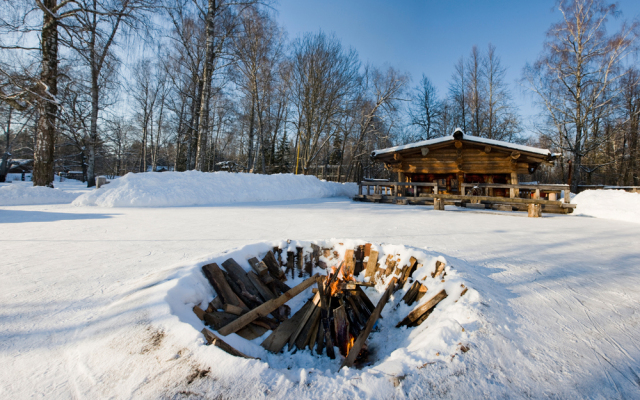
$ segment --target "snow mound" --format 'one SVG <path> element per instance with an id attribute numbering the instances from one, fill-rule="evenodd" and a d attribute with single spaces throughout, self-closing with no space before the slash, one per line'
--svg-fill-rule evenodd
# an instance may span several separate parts
<path id="1" fill-rule="evenodd" d="M 357 185 L 353 183 L 339 183 L 322 181 L 313 176 L 287 174 L 267 175 L 221 172 L 207 173 L 196 171 L 181 172 L 145 173 L 129 174 L 106 185 L 99 189 L 82 195 L 72 203 L 77 206 L 128 207 L 162 207 L 207 205 L 223 203 L 290 200 L 331 197 L 353 197 L 357 191 Z"/>
<path id="2" fill-rule="evenodd" d="M 17 184 L 13 184 L 0 187 L 0 206 L 31 205 L 70 203 L 78 197 L 80 193 L 73 193 L 41 186 L 32 186 L 29 182 L 29 186 Z"/>
<path id="3" fill-rule="evenodd" d="M 636 193 L 630 193 L 623 190 L 586 190 L 572 198 L 572 202 L 578 205 L 574 215 L 580 215 L 638 223 L 640 223 L 640 194 Z"/>
<path id="4" fill-rule="evenodd" d="M 282 241 L 257 243 L 217 255 L 187 269 L 178 277 L 166 282 L 169 288 L 162 302 L 166 304 L 161 311 L 152 318 L 156 323 L 161 323 L 167 335 L 173 331 L 192 340 L 193 350 L 202 354 L 204 359 L 213 360 L 205 365 L 216 375 L 224 370 L 224 366 L 241 365 L 242 376 L 258 374 L 268 366 L 275 374 L 270 377 L 270 381 L 278 381 L 283 377 L 298 376 L 303 381 L 313 378 L 316 382 L 331 381 L 331 387 L 359 378 L 364 382 L 387 382 L 389 376 L 412 374 L 427 365 L 451 361 L 469 347 L 483 320 L 480 310 L 480 294 L 468 287 L 465 294 L 466 281 L 451 265 L 446 266 L 444 280 L 440 276 L 432 277 L 437 261 L 446 262 L 445 258 L 418 249 L 401 245 L 372 245 L 371 250 L 379 251 L 379 260 L 385 260 L 388 255 L 400 260 L 397 265 L 406 265 L 411 257 L 415 257 L 420 265 L 403 287 L 391 296 L 367 342 L 371 354 L 368 365 L 362 369 L 347 368 L 336 374 L 343 359 L 336 348 L 337 359 L 331 360 L 324 354 L 319 356 L 308 349 L 286 351 L 275 355 L 259 346 L 271 332 L 252 340 L 246 340 L 234 333 L 224 337 L 225 341 L 243 353 L 261 359 L 249 361 L 236 358 L 212 346 L 206 346 L 201 331 L 205 326 L 192 311 L 196 304 L 204 310 L 216 294 L 201 270 L 201 266 L 214 262 L 220 265 L 229 258 L 233 258 L 247 271 L 251 270 L 247 259 L 254 257 L 261 258 L 274 247 L 282 248 L 284 254 L 302 247 L 305 253 L 312 251 L 311 243 L 338 251 L 336 266 L 346 250 L 367 243 L 361 240 L 342 240 L 332 239 L 328 241 Z M 426 321 L 417 327 L 396 328 L 397 324 L 415 308 L 425 303 L 443 289 L 449 295 L 438 304 Z M 427 294 L 418 302 L 409 307 L 401 300 L 416 279 L 428 288 Z M 373 303 L 377 304 L 394 274 L 372 287 L 362 288 Z M 313 296 L 312 287 L 287 302 L 293 315 Z M 293 287 L 302 282 L 306 277 L 288 278 L 287 285 Z M 326 274 L 325 270 L 316 267 L 312 273 Z M 360 281 L 366 280 L 362 271 L 356 279 Z M 339 377 L 340 382 L 332 381 Z"/>

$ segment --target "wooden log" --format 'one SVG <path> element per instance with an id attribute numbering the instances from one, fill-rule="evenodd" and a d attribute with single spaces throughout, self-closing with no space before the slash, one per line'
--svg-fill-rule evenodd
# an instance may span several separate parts
<path id="1" fill-rule="evenodd" d="M 341 306 L 333 309 L 334 321 L 334 327 L 336 342 L 337 345 L 341 354 L 346 357 L 349 352 L 350 339 L 349 334 L 350 327 L 349 326 L 349 322 L 345 308 L 342 304 Z"/>
<path id="2" fill-rule="evenodd" d="M 219 297 L 221 297 L 222 302 L 226 304 L 230 304 L 241 307 L 247 308 L 245 304 L 237 296 L 231 288 L 224 276 L 223 272 L 215 262 L 202 267 L 203 272 L 216 291 Z"/>
<path id="3" fill-rule="evenodd" d="M 323 344 L 326 349 L 327 355 L 330 359 L 335 359 L 335 354 L 333 346 L 333 342 L 331 336 L 330 317 L 330 313 L 329 302 L 327 296 L 328 289 L 325 285 L 323 280 L 319 279 L 317 283 L 318 287 L 318 292 L 320 300 L 321 310 L 321 319 L 322 329 L 324 336 L 323 340 Z M 322 354 L 321 350 L 316 353 L 318 354 Z"/>
<path id="4" fill-rule="evenodd" d="M 303 277 L 304 275 L 304 259 L 303 248 L 301 247 L 296 247 L 296 264 L 298 271 L 298 277 Z"/>
<path id="5" fill-rule="evenodd" d="M 279 263 L 276 258 L 273 252 L 269 251 L 265 256 L 262 261 L 264 262 L 268 269 L 270 274 L 274 279 L 279 280 L 286 280 L 286 275 L 282 270 Z"/>
<path id="6" fill-rule="evenodd" d="M 295 279 L 295 266 L 294 257 L 295 253 L 293 252 L 287 252 L 287 266 L 286 268 L 285 275 L 291 273 L 292 280 L 294 277 Z"/>
<path id="7" fill-rule="evenodd" d="M 229 304 L 224 304 L 223 307 L 222 307 L 225 312 L 228 313 L 238 316 L 243 314 L 244 310 L 242 308 Z"/>
<path id="8" fill-rule="evenodd" d="M 399 288 L 404 286 L 404 285 L 407 280 L 415 270 L 417 265 L 417 261 L 414 257 L 410 257 L 409 265 L 404 266 L 402 270 L 402 273 L 399 279 L 397 287 Z"/>
<path id="9" fill-rule="evenodd" d="M 376 285 L 375 284 L 371 282 L 350 281 L 346 281 L 348 282 L 343 282 L 341 286 L 343 291 L 344 290 L 356 290 L 354 289 L 358 286 L 372 287 Z"/>
<path id="10" fill-rule="evenodd" d="M 355 301 L 359 301 L 357 294 L 355 295 L 349 295 L 345 296 L 345 309 L 349 317 L 349 320 L 356 333 L 355 336 L 366 326 L 366 318 L 363 318 L 358 305 Z"/>
<path id="11" fill-rule="evenodd" d="M 361 303 L 365 305 L 367 309 L 367 314 L 369 315 L 374 311 L 375 307 L 371 301 L 362 289 L 361 287 L 357 287 L 355 290 L 357 293 L 361 302 Z"/>
<path id="12" fill-rule="evenodd" d="M 288 349 L 291 350 L 296 342 L 299 336 L 303 330 L 307 322 L 311 317 L 315 311 L 318 307 L 320 302 L 320 294 L 316 293 L 311 301 L 313 305 L 303 316 L 298 324 L 298 326 L 291 335 L 289 339 L 289 344 Z"/>
<path id="13" fill-rule="evenodd" d="M 312 258 L 313 264 L 314 266 L 318 266 L 319 262 L 320 252 L 320 247 L 317 245 L 312 243 L 311 245 L 312 249 Z"/>
<path id="14" fill-rule="evenodd" d="M 339 371 L 343 366 L 352 367 L 357 357 L 360 352 L 380 315 L 389 298 L 397 280 L 396 278 L 392 278 L 392 281 L 378 303 L 368 320 L 365 328 L 358 336 L 354 344 L 349 353 L 341 365 Z"/>
<path id="15" fill-rule="evenodd" d="M 408 314 L 403 320 L 398 323 L 396 327 L 407 326 L 412 326 L 426 313 L 436 306 L 442 300 L 447 297 L 447 292 L 443 289 L 432 298 Z"/>
<path id="16" fill-rule="evenodd" d="M 214 310 L 222 309 L 223 303 L 220 296 L 216 296 L 209 304 L 208 309 L 207 307 L 207 312 L 216 311 Z"/>
<path id="17" fill-rule="evenodd" d="M 370 243 L 366 243 L 364 247 L 364 257 L 370 257 L 371 248 L 372 244 Z"/>
<path id="18" fill-rule="evenodd" d="M 321 356 L 324 350 L 324 343 L 325 339 L 324 330 L 322 319 L 322 309 L 321 312 L 321 317 L 319 321 L 318 328 L 318 332 L 316 336 L 316 346 L 315 353 Z"/>
<path id="19" fill-rule="evenodd" d="M 311 329 L 311 333 L 309 337 L 308 341 L 305 345 L 309 347 L 310 351 L 313 353 L 315 345 L 317 340 L 319 329 L 321 325 L 321 310 L 318 306 L 318 316 L 315 318 L 315 322 Z"/>
<path id="20" fill-rule="evenodd" d="M 420 285 L 415 301 L 420 301 L 423 296 L 427 293 L 428 289 L 426 286 L 422 285 Z"/>
<path id="21" fill-rule="evenodd" d="M 415 281 L 407 292 L 406 292 L 401 301 L 405 301 L 403 302 L 408 305 L 412 305 L 415 301 L 420 287 L 421 286 L 420 282 L 416 281 Z"/>
<path id="22" fill-rule="evenodd" d="M 270 300 L 276 298 L 276 296 L 260 279 L 257 274 L 252 271 L 247 274 L 247 275 L 250 280 L 254 286 L 258 291 L 264 300 Z"/>
<path id="23" fill-rule="evenodd" d="M 223 271 L 223 274 L 229 286 L 243 304 L 247 304 L 244 308 L 249 309 L 254 308 L 263 303 L 262 299 L 258 298 L 247 291 L 246 288 L 242 282 L 238 282 L 233 279 L 229 276 L 227 272 Z"/>
<path id="24" fill-rule="evenodd" d="M 238 319 L 238 316 L 224 312 L 214 312 L 205 314 L 204 319 L 206 324 L 217 330 Z M 252 340 L 261 336 L 268 331 L 268 328 L 261 326 L 250 324 L 235 332 L 240 336 L 248 340 Z"/>
<path id="25" fill-rule="evenodd" d="M 200 320 L 204 320 L 204 318 L 205 312 L 197 305 L 196 304 L 193 308 L 193 310 L 196 315 Z"/>
<path id="26" fill-rule="evenodd" d="M 220 329 L 219 333 L 224 336 L 229 334 L 235 332 L 245 326 L 258 317 L 267 315 L 312 285 L 317 282 L 319 275 L 314 275 L 295 287 L 285 293 L 279 297 L 268 301 L 256 308 L 243 315 L 236 320 Z"/>
<path id="27" fill-rule="evenodd" d="M 222 265 L 228 273 L 230 278 L 234 280 L 242 289 L 244 291 L 248 292 L 250 295 L 260 299 L 261 297 L 259 292 L 248 277 L 246 272 L 234 259 L 230 258 L 223 262 Z M 265 299 L 261 299 L 264 301 Z"/>
<path id="28" fill-rule="evenodd" d="M 298 349 L 303 350 L 310 340 L 310 338 L 314 332 L 313 333 L 314 326 L 317 332 L 317 322 L 320 317 L 320 307 L 316 306 L 312 308 L 312 314 L 304 324 L 303 328 L 298 336 L 295 341 L 295 345 Z"/>
<path id="29" fill-rule="evenodd" d="M 209 345 L 213 345 L 217 347 L 231 355 L 244 358 L 251 359 L 257 359 L 249 356 L 237 350 L 225 342 L 208 329 L 207 328 L 203 328 L 202 332 Z"/>
<path id="30" fill-rule="evenodd" d="M 353 275 L 355 271 L 355 269 L 354 250 L 350 249 L 345 251 L 344 261 L 345 263 L 345 274 L 348 275 Z"/>
<path id="31" fill-rule="evenodd" d="M 288 341 L 292 334 L 299 326 L 303 317 L 313 305 L 312 299 L 310 300 L 290 318 L 279 325 L 261 344 L 262 347 L 273 353 L 279 353 Z"/>
<path id="32" fill-rule="evenodd" d="M 269 275 L 269 270 L 265 263 L 260 261 L 257 258 L 253 257 L 255 258 L 250 258 L 248 261 L 251 266 L 258 276 L 263 277 Z"/>
<path id="33" fill-rule="evenodd" d="M 436 260 L 436 266 L 434 271 L 431 275 L 433 279 L 443 273 L 446 266 L 446 264 L 445 263 L 438 260 L 437 262 Z"/>
<path id="34" fill-rule="evenodd" d="M 365 277 L 370 277 L 370 281 L 374 282 L 375 275 L 376 269 L 377 271 L 377 266 L 378 252 L 374 250 L 371 250 L 369 256 L 365 272 Z"/>
<path id="35" fill-rule="evenodd" d="M 364 247 L 363 245 L 359 245 L 356 249 L 355 254 L 354 252 L 355 258 L 354 276 L 358 276 L 363 269 Z"/>

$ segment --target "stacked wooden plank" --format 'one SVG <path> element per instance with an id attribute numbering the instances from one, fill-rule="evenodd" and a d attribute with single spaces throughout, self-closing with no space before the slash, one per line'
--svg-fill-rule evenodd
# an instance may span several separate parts
<path id="1" fill-rule="evenodd" d="M 288 351 L 309 349 L 313 353 L 335 358 L 335 346 L 343 358 L 342 366 L 352 366 L 366 359 L 368 352 L 366 342 L 391 294 L 404 286 L 420 265 L 414 257 L 402 264 L 399 256 L 393 254 L 380 261 L 378 253 L 369 244 L 346 250 L 342 258 L 336 250 L 312 246 L 312 251 L 306 254 L 301 247 L 291 251 L 275 248 L 260 259 L 254 258 L 247 260 L 252 269 L 247 272 L 231 257 L 219 266 L 215 263 L 203 265 L 202 272 L 218 294 L 205 310 L 194 306 L 195 314 L 222 337 L 235 333 L 249 341 L 271 332 L 260 346 L 273 353 L 279 353 L 286 347 Z M 416 326 L 422 323 L 447 294 L 442 290 L 426 302 L 418 306 L 397 325 Z M 401 300 L 410 305 L 419 302 L 428 290 L 420 281 L 413 281 Z M 381 278 L 387 285 L 385 292 L 376 306 L 368 298 L 361 286 L 372 286 Z M 313 286 L 314 295 L 291 317 L 287 301 Z M 248 357 L 205 328 L 204 333 L 208 342 L 235 356 Z M 288 275 L 307 278 L 293 289 L 285 283 Z M 444 278 L 444 263 L 437 262 L 432 278 Z M 326 270 L 326 275 L 311 275 L 316 267 Z M 366 282 L 359 282 L 354 278 L 363 270 Z M 340 267 L 327 267 L 327 263 L 333 265 L 339 261 Z"/>

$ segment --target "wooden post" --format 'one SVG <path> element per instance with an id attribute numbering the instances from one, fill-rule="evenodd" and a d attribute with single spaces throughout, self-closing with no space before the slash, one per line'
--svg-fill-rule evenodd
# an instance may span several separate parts
<path id="1" fill-rule="evenodd" d="M 540 189 L 535 189 L 535 193 L 534 198 L 536 199 L 540 199 Z"/>
<path id="2" fill-rule="evenodd" d="M 538 218 L 541 217 L 542 208 L 540 204 L 529 204 L 528 207 L 528 217 L 534 218 Z"/>
<path id="3" fill-rule="evenodd" d="M 457 174 L 458 186 L 458 190 L 459 194 L 464 195 L 465 195 L 464 190 L 462 186 L 464 182 L 464 175 L 463 173 L 459 173 Z"/>
<path id="4" fill-rule="evenodd" d="M 510 184 L 515 185 L 519 184 L 518 183 L 518 177 L 516 172 L 512 172 L 511 175 L 511 177 Z M 515 198 L 519 196 L 519 190 L 515 188 L 510 188 L 510 198 Z"/>
<path id="5" fill-rule="evenodd" d="M 444 202 L 442 198 L 434 198 L 434 210 L 439 210 L 443 211 L 445 210 L 444 206 Z"/>
<path id="6" fill-rule="evenodd" d="M 566 189 L 562 192 L 564 192 L 564 203 L 570 203 L 570 190 L 568 189 Z"/>

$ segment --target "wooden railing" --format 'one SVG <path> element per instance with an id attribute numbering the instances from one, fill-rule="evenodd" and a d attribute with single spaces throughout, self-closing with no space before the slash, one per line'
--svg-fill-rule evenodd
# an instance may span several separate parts
<path id="1" fill-rule="evenodd" d="M 565 208 L 575 208 L 574 204 L 570 204 L 570 187 L 566 185 L 540 185 L 522 184 L 462 183 L 460 194 L 450 194 L 440 193 L 437 183 L 427 182 L 394 182 L 364 181 L 359 183 L 359 193 L 357 198 L 364 200 L 386 201 L 403 199 L 415 202 L 420 199 L 441 199 L 450 201 L 501 203 L 543 204 Z M 492 195 L 492 189 L 510 189 L 510 197 L 505 197 Z M 533 196 L 529 198 L 519 198 L 519 190 L 532 192 Z M 419 187 L 432 187 L 432 193 L 417 193 Z M 404 192 L 407 187 L 413 187 L 413 196 L 407 196 Z M 564 191 L 564 200 L 560 201 L 555 197 Z M 542 193 L 554 194 L 548 199 L 542 198 Z M 468 193 L 470 189 L 477 189 L 472 193 Z M 370 192 L 373 186 L 373 193 Z"/>
<path id="2" fill-rule="evenodd" d="M 570 203 L 570 185 L 553 184 L 541 185 L 519 184 L 501 184 L 479 183 L 462 183 L 462 194 L 466 195 L 468 187 L 474 189 L 476 188 L 482 191 L 484 196 L 489 196 L 489 189 L 499 188 L 500 189 L 510 189 L 510 198 L 515 198 L 519 197 L 519 191 L 522 190 L 532 191 L 534 195 L 533 199 L 541 199 L 541 192 L 543 192 L 556 195 L 564 192 L 564 203 Z M 551 198 L 548 200 L 556 200 L 555 198 Z"/>

